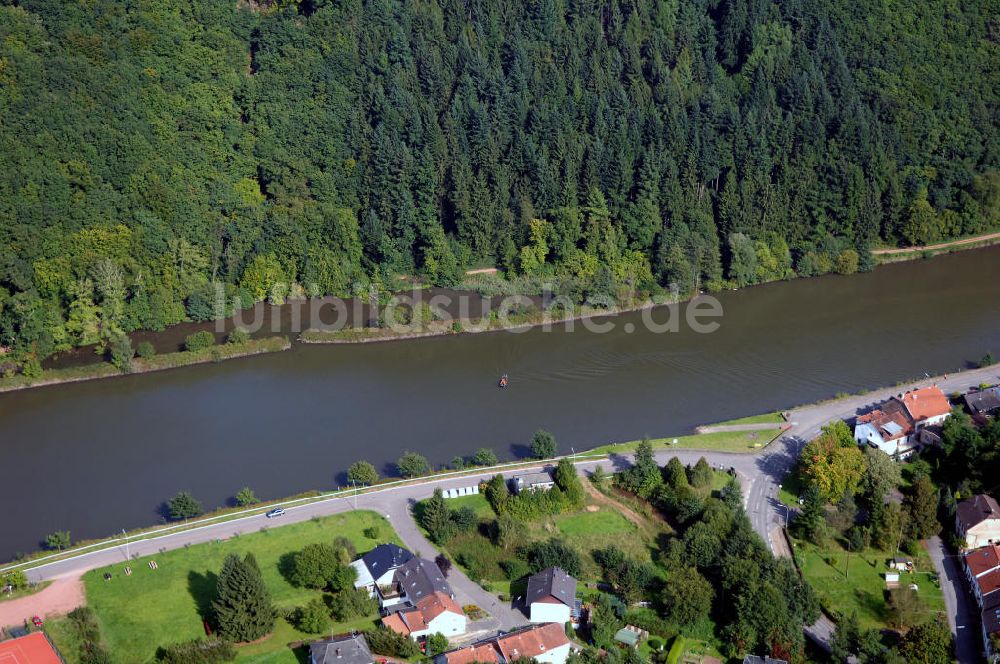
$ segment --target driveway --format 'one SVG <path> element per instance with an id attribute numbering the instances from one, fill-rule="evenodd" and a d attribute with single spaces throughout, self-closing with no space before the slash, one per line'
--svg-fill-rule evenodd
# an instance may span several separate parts
<path id="1" fill-rule="evenodd" d="M 980 631 L 978 611 L 973 598 L 966 588 L 962 567 L 957 557 L 949 553 L 940 537 L 935 536 L 924 543 L 929 553 L 939 578 L 945 602 L 948 622 L 955 638 L 957 661 L 961 664 L 974 664 L 980 661 Z"/>

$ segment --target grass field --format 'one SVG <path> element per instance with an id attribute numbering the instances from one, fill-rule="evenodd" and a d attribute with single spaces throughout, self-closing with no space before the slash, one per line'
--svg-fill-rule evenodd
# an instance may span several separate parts
<path id="1" fill-rule="evenodd" d="M 780 428 L 775 430 L 753 431 L 721 432 L 649 439 L 655 449 L 700 449 L 716 451 L 737 452 L 747 453 L 756 451 L 770 443 L 781 435 Z M 625 443 L 611 444 L 596 448 L 593 452 L 609 454 L 630 452 L 634 450 L 640 441 L 630 441 Z"/>
<path id="2" fill-rule="evenodd" d="M 813 587 L 822 605 L 829 611 L 843 616 L 855 611 L 862 628 L 889 628 L 884 575 L 887 569 L 887 562 L 893 555 L 884 552 L 870 551 L 860 554 L 849 554 L 835 544 L 822 549 L 796 541 L 795 556 L 803 575 Z M 942 591 L 927 555 L 923 553 L 913 558 L 916 572 L 900 574 L 901 583 L 916 583 L 919 588 L 917 595 L 924 601 L 927 617 L 943 614 L 945 609 Z"/>
<path id="3" fill-rule="evenodd" d="M 357 511 L 242 535 L 226 541 L 192 546 L 137 560 L 132 563 L 133 575 L 125 576 L 121 565 L 90 571 L 84 578 L 88 603 L 95 611 L 102 628 L 102 635 L 116 662 L 127 664 L 153 661 L 158 646 L 194 639 L 204 635 L 202 621 L 213 596 L 216 576 L 226 555 L 251 553 L 255 555 L 275 604 L 280 609 L 292 609 L 321 594 L 317 591 L 296 588 L 289 584 L 279 571 L 279 560 L 286 554 L 299 550 L 307 544 L 332 541 L 337 536 L 348 537 L 361 553 L 382 542 L 400 542 L 388 522 L 375 512 Z M 237 662 L 261 664 L 296 664 L 303 653 L 292 650 L 288 644 L 319 638 L 298 632 L 284 619 L 279 618 L 274 633 L 263 642 L 240 647 Z M 73 644 L 65 625 L 56 620 L 51 626 L 51 633 L 70 663 L 75 662 L 79 648 Z M 372 617 L 331 626 L 335 632 L 372 628 L 376 619 Z M 365 538 L 362 531 L 371 525 L 379 528 L 379 540 Z M 147 563 L 151 558 L 157 562 L 158 570 L 150 570 Z M 102 578 L 106 572 L 113 575 L 109 582 Z"/>
<path id="4" fill-rule="evenodd" d="M 771 413 L 756 415 L 720 422 L 711 426 L 754 424 L 774 424 L 779 425 L 786 422 L 780 412 Z"/>

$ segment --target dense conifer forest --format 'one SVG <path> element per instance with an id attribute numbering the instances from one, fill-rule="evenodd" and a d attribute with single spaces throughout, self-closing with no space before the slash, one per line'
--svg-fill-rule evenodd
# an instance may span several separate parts
<path id="1" fill-rule="evenodd" d="M 870 246 L 921 243 L 1000 227 L 999 114 L 1000 11 L 995 0 L 933 0 L 312 0 L 248 3 L 244 0 L 0 0 L 0 341 L 8 357 L 30 369 L 53 351 L 212 315 L 211 297 L 217 283 L 245 303 L 292 294 L 343 294 L 372 283 L 388 288 L 400 274 L 455 286 L 470 266 L 495 265 L 527 285 L 546 278 L 579 297 L 629 286 L 647 292 L 675 284 L 682 293 L 871 267 Z"/>

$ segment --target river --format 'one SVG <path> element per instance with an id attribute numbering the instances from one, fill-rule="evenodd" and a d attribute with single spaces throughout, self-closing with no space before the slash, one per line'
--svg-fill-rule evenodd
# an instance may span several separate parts
<path id="1" fill-rule="evenodd" d="M 1000 355 L 1000 246 L 881 267 L 869 274 L 794 280 L 718 295 L 725 312 L 718 332 L 649 333 L 637 312 L 614 318 L 614 331 L 600 335 L 581 329 L 466 335 L 362 345 L 296 346 L 289 352 L 162 372 L 0 394 L 0 441 L 4 454 L 0 501 L 4 506 L 0 559 L 37 548 L 40 539 L 54 530 L 70 530 L 74 539 L 107 536 L 122 529 L 157 523 L 162 502 L 181 489 L 189 490 L 209 508 L 224 504 L 240 487 L 251 486 L 265 500 L 307 490 L 337 488 L 349 463 L 366 458 L 387 474 L 404 449 L 419 451 L 437 466 L 482 446 L 492 446 L 503 459 L 523 455 L 532 432 L 542 426 L 556 435 L 561 451 L 580 450 L 605 442 L 682 433 L 696 425 L 783 408 L 922 375 L 955 371 L 991 352 Z M 498 391 L 495 378 L 504 371 L 511 375 L 511 389 Z"/>

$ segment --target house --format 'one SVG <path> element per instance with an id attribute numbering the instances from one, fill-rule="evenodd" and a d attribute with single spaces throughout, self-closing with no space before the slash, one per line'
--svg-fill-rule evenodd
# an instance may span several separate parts
<path id="1" fill-rule="evenodd" d="M 541 664 L 564 664 L 569 654 L 571 646 L 562 624 L 555 623 L 529 627 L 481 641 L 471 645 L 444 653 L 434 658 L 434 664 L 472 664 L 477 663 L 494 664 L 509 664 L 518 658 L 532 658 Z"/>
<path id="2" fill-rule="evenodd" d="M 382 610 L 387 614 L 382 621 L 387 628 L 415 639 L 429 634 L 440 633 L 446 636 L 453 636 L 465 633 L 468 619 L 454 598 L 454 594 L 439 567 L 433 561 L 414 557 L 394 570 L 391 585 L 377 587 Z"/>
<path id="3" fill-rule="evenodd" d="M 564 624 L 579 616 L 576 599 L 577 581 L 565 571 L 557 567 L 550 567 L 529 577 L 525 599 L 525 605 L 528 610 L 529 620 L 533 623 L 559 623 Z"/>
<path id="4" fill-rule="evenodd" d="M 993 387 L 965 394 L 963 398 L 967 409 L 975 421 L 981 424 L 985 424 L 988 419 L 1000 413 L 1000 387 L 995 386 Z"/>
<path id="5" fill-rule="evenodd" d="M 1000 569 L 1000 545 L 993 544 L 972 550 L 966 552 L 963 558 L 964 566 L 970 585 L 975 585 L 976 579 L 995 570 Z"/>
<path id="6" fill-rule="evenodd" d="M 1000 662 L 1000 606 L 989 609 L 983 610 L 981 616 L 981 622 L 984 647 L 984 651 L 987 661 L 993 664 Z"/>
<path id="7" fill-rule="evenodd" d="M 551 489 L 554 485 L 554 480 L 550 471 L 547 469 L 541 471 L 519 475 L 512 478 L 513 489 L 515 493 L 520 493 L 525 490 L 546 490 Z"/>
<path id="8" fill-rule="evenodd" d="M 995 569 L 976 578 L 972 585 L 973 593 L 981 610 L 985 610 L 995 608 L 1000 608 L 1000 569 Z"/>
<path id="9" fill-rule="evenodd" d="M 374 659 L 365 638 L 362 634 L 340 636 L 316 642 L 310 645 L 310 664 L 374 664 Z"/>
<path id="10" fill-rule="evenodd" d="M 1000 543 L 1000 506 L 994 498 L 986 494 L 979 494 L 958 503 L 956 511 L 956 532 L 959 537 L 965 539 L 967 548 L 974 549 L 993 543 Z"/>
<path id="11" fill-rule="evenodd" d="M 435 592 L 418 600 L 415 605 L 394 611 L 382 619 L 382 625 L 402 635 L 415 639 L 437 633 L 450 637 L 464 634 L 467 628 L 467 618 L 461 608 L 453 598 L 441 592 Z"/>
<path id="12" fill-rule="evenodd" d="M 0 662 L 7 664 L 63 664 L 63 660 L 47 637 L 44 632 L 34 632 L 24 636 L 0 642 Z"/>
<path id="13" fill-rule="evenodd" d="M 395 544 L 381 544 L 366 553 L 350 564 L 357 572 L 355 587 L 368 589 L 370 596 L 375 596 L 377 587 L 387 586 L 392 583 L 393 574 L 397 568 L 413 559 L 413 553 Z"/>
<path id="14" fill-rule="evenodd" d="M 937 385 L 933 386 L 912 390 L 897 398 L 904 406 L 917 429 L 929 426 L 938 425 L 944 422 L 951 414 L 951 404 L 946 396 Z"/>
<path id="15" fill-rule="evenodd" d="M 897 400 L 890 400 L 880 407 L 859 416 L 856 421 L 854 433 L 855 440 L 860 444 L 867 444 L 877 448 L 891 456 L 904 456 L 912 452 L 911 437 L 914 432 L 913 424 L 901 402 Z"/>
<path id="16" fill-rule="evenodd" d="M 497 638 L 497 646 L 504 664 L 508 664 L 520 658 L 533 658 L 540 664 L 564 664 L 570 652 L 570 642 L 566 634 L 564 625 L 557 623 L 550 623 L 543 625 L 531 627 L 504 635 Z"/>
<path id="17" fill-rule="evenodd" d="M 920 445 L 939 440 L 939 436 L 932 428 L 942 423 L 951 413 L 951 404 L 940 388 L 935 385 L 900 394 L 880 404 L 869 412 L 861 415 L 856 419 L 854 437 L 859 444 L 867 444 L 877 448 L 896 458 L 906 458 Z"/>
<path id="18" fill-rule="evenodd" d="M 761 657 L 753 655 L 746 655 L 743 660 L 743 664 L 788 664 L 786 660 L 777 659 L 766 656 Z"/>

